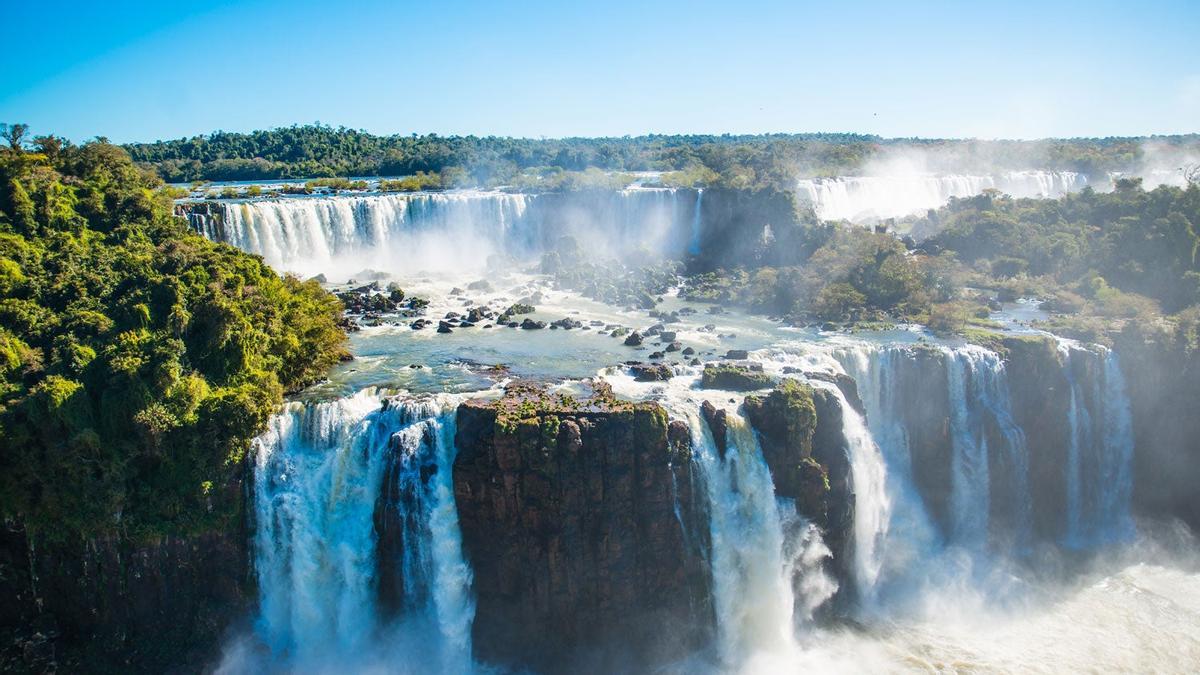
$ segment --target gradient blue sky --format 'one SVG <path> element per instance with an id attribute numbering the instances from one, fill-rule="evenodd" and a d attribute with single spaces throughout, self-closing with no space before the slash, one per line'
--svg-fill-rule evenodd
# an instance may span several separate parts
<path id="1" fill-rule="evenodd" d="M 497 2 L 281 2 L 5 2 L 0 33 L 0 120 L 31 123 L 35 133 L 54 132 L 79 141 L 102 134 L 115 141 L 156 140 L 225 129 L 239 131 L 317 121 L 378 132 L 542 136 L 678 133 L 849 131 L 895 136 L 1016 137 L 1133 135 L 1200 131 L 1200 0 L 1053 2 L 733 2 L 645 3 Z"/>

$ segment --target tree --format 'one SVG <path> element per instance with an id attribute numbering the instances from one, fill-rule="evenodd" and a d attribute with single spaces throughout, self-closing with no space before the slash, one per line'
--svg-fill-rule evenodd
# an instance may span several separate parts
<path id="1" fill-rule="evenodd" d="M 28 125 L 21 123 L 7 124 L 9 123 L 0 123 L 0 137 L 6 140 L 11 150 L 23 150 L 24 138 L 28 131 Z"/>

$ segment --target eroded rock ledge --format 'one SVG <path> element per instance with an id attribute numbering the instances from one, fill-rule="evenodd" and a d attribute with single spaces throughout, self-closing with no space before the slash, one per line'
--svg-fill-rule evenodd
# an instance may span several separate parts
<path id="1" fill-rule="evenodd" d="M 477 608 L 473 631 L 476 656 L 488 662 L 526 666 L 545 671 L 626 670 L 672 659 L 703 643 L 713 624 L 707 589 L 707 522 L 694 501 L 687 427 L 671 423 L 659 404 L 618 401 L 604 383 L 596 383 L 591 397 L 581 400 L 524 383 L 510 386 L 499 401 L 469 401 L 458 408 L 454 484 L 465 554 L 473 570 Z"/>

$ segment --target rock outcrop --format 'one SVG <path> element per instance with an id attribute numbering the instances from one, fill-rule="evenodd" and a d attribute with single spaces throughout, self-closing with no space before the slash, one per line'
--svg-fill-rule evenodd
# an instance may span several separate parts
<path id="1" fill-rule="evenodd" d="M 54 543 L 30 541 L 25 532 L 9 525 L 0 532 L 0 653 L 0 672 L 161 672 L 183 664 L 198 670 L 211 661 L 230 624 L 246 615 L 252 607 L 254 585 L 247 552 L 246 532 L 157 538 L 139 542 L 113 538 Z"/>
<path id="2" fill-rule="evenodd" d="M 749 391 L 766 388 L 772 385 L 775 381 L 773 377 L 764 372 L 761 364 L 751 362 L 735 363 L 722 362 L 724 363 L 711 363 L 706 366 L 702 374 L 701 387 L 707 389 L 718 389 L 730 391 Z"/>
<path id="3" fill-rule="evenodd" d="M 841 582 L 848 580 L 854 516 L 854 496 L 849 457 L 843 432 L 841 403 L 834 394 L 792 378 L 785 378 L 770 394 L 747 397 L 743 407 L 748 420 L 759 435 L 763 456 L 772 474 L 777 495 L 793 500 L 798 513 L 821 527 L 826 543 L 834 554 L 832 565 L 835 574 Z M 840 583 L 842 590 L 851 587 L 848 583 Z"/>
<path id="4" fill-rule="evenodd" d="M 1197 487 L 1200 483 L 1200 415 L 1195 414 L 1200 396 L 1200 350 L 1195 347 L 1196 320 L 1181 319 L 1179 325 L 1130 325 L 1118 337 L 1116 344 L 1132 407 L 1134 446 L 1134 484 L 1133 499 L 1135 510 L 1146 515 L 1179 518 L 1196 531 L 1200 531 L 1200 501 L 1197 497 Z"/>
<path id="5" fill-rule="evenodd" d="M 694 504 L 687 427 L 669 424 L 665 410 L 656 404 L 620 402 L 600 384 L 588 401 L 549 395 L 535 385 L 512 385 L 500 401 L 470 401 L 459 407 L 454 483 L 465 554 L 473 570 L 477 606 L 473 632 L 477 657 L 489 662 L 559 672 L 635 670 L 676 658 L 702 643 L 713 623 L 704 564 L 707 534 L 706 522 Z"/>
<path id="6" fill-rule="evenodd" d="M 1029 481 L 1034 537 L 1051 541 L 1061 540 L 1066 531 L 1066 483 L 1067 452 L 1070 431 L 1063 421 L 1067 420 L 1071 391 L 1055 341 L 1047 336 L 1009 336 L 1002 341 L 1000 348 L 1004 356 L 1014 420 L 1024 433 L 1029 459 Z M 996 452 L 989 457 L 989 476 L 994 494 L 1010 494 L 1013 466 L 1000 460 Z M 1011 531 L 1016 505 L 1009 500 L 992 500 L 990 520 L 996 533 Z M 1085 374 L 1077 372 L 1076 377 L 1086 378 Z"/>

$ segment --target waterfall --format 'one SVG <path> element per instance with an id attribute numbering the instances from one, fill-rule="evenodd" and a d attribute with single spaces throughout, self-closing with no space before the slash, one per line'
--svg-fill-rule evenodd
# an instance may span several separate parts
<path id="1" fill-rule="evenodd" d="M 704 188 L 698 188 L 695 203 L 693 207 L 693 212 L 691 224 L 691 237 L 689 242 L 688 253 L 694 256 L 699 255 L 702 250 L 702 203 Z"/>
<path id="2" fill-rule="evenodd" d="M 786 655 L 795 650 L 793 616 L 795 599 L 789 567 L 794 561 L 785 560 L 784 530 L 770 474 L 753 431 L 741 418 L 729 412 L 729 446 L 723 459 L 719 455 L 711 432 L 695 411 L 689 417 L 695 461 L 702 476 L 711 518 L 712 584 L 720 658 L 728 665 L 740 664 L 762 653 Z"/>
<path id="3" fill-rule="evenodd" d="M 974 551 L 981 551 L 988 540 L 992 484 L 989 452 L 1000 453 L 995 461 L 1007 464 L 1011 492 L 995 496 L 1015 509 L 1014 540 L 1020 548 L 1029 542 L 1032 525 L 1029 488 L 1028 458 L 1024 435 L 1013 419 L 1010 399 L 1003 362 L 995 353 L 980 348 L 967 347 L 945 351 L 951 407 L 950 423 L 952 443 L 951 539 Z M 1001 438 L 993 439 L 988 430 L 993 427 L 999 430 Z M 988 448 L 996 439 L 1004 442 L 1000 448 Z"/>
<path id="4" fill-rule="evenodd" d="M 1076 548 L 1087 548 L 1126 540 L 1132 536 L 1134 528 L 1131 514 L 1133 441 L 1130 403 L 1116 352 L 1099 347 L 1085 348 L 1069 340 L 1059 340 L 1059 350 L 1070 387 L 1067 460 L 1065 470 L 1067 506 L 1065 545 Z"/>
<path id="5" fill-rule="evenodd" d="M 433 194 L 398 194 L 310 197 L 289 197 L 226 203 L 224 210 L 224 241 L 247 252 L 258 254 L 276 268 L 305 273 L 354 273 L 368 266 L 391 269 L 416 262 L 437 266 L 476 259 L 484 261 L 488 255 L 505 252 L 502 245 L 509 241 L 518 248 L 531 233 L 513 231 L 514 224 L 521 220 L 531 199 L 528 195 L 468 192 Z"/>
<path id="6" fill-rule="evenodd" d="M 474 611 L 470 593 L 470 570 L 463 559 L 451 481 L 455 408 L 452 396 L 424 399 L 382 399 L 369 390 L 341 400 L 314 404 L 293 403 L 271 419 L 268 430 L 255 441 L 255 564 L 261 596 L 257 632 L 276 658 L 297 669 L 366 668 L 370 659 L 387 661 L 399 653 L 426 665 L 431 672 L 465 672 L 470 666 L 470 628 Z M 406 613 L 402 629 L 381 624 L 376 592 L 381 573 L 378 562 L 375 516 L 391 462 L 400 499 L 393 501 L 403 533 L 405 555 L 402 564 Z"/>
<path id="7" fill-rule="evenodd" d="M 914 479 L 905 407 L 909 401 L 903 380 L 906 376 L 922 372 L 921 366 L 913 360 L 913 353 L 902 347 L 881 347 L 858 343 L 854 347 L 834 350 L 833 356 L 843 370 L 855 380 L 864 406 L 869 431 L 880 452 L 886 475 L 885 484 L 888 522 L 882 530 L 876 553 L 880 570 L 875 579 L 875 587 L 863 598 L 869 603 L 879 591 L 879 584 L 907 577 L 933 557 L 942 545 Z"/>
<path id="8" fill-rule="evenodd" d="M 980 193 L 985 189 L 995 189 L 1015 197 L 1043 197 L 1054 198 L 1086 188 L 1087 178 L 1082 174 L 1065 171 L 1041 171 L 1032 170 L 980 175 L 926 175 L 854 176 L 831 178 L 803 179 L 796 184 L 799 195 L 813 205 L 820 218 L 830 220 L 849 220 L 857 222 L 870 222 L 878 219 L 899 217 L 916 214 L 945 205 L 953 197 L 969 197 Z"/>
<path id="9" fill-rule="evenodd" d="M 1103 355 L 1102 382 L 1101 388 L 1104 395 L 1104 440 L 1100 466 L 1098 522 L 1100 528 L 1107 529 L 1107 540 L 1124 540 L 1131 536 L 1134 528 L 1130 511 L 1130 505 L 1133 489 L 1133 446 L 1131 406 L 1116 351 L 1106 350 Z"/>
<path id="10" fill-rule="evenodd" d="M 882 454 L 863 418 L 849 403 L 839 387 L 832 384 L 816 380 L 811 383 L 829 392 L 837 398 L 842 412 L 842 433 L 848 448 L 855 503 L 854 542 L 854 577 L 859 603 L 872 604 L 882 565 L 882 548 L 890 524 L 891 499 L 888 493 L 887 470 Z"/>
<path id="11" fill-rule="evenodd" d="M 657 255 L 681 255 L 691 243 L 690 205 L 681 201 L 682 192 L 673 189 L 631 188 L 618 191 L 583 191 L 574 193 L 518 194 L 490 191 L 459 191 L 436 193 L 291 196 L 225 202 L 208 206 L 222 209 L 223 227 L 216 227 L 207 216 L 188 216 L 192 227 L 205 236 L 262 256 L 274 268 L 306 275 L 321 273 L 341 280 L 368 268 L 393 273 L 457 271 L 484 267 L 491 256 L 535 257 L 557 245 L 562 236 L 570 236 L 592 257 L 644 251 Z"/>
<path id="12" fill-rule="evenodd" d="M 942 545 L 930 524 L 942 518 L 946 541 L 975 553 L 983 553 L 989 543 L 1010 543 L 1018 554 L 1028 550 L 1034 536 L 1029 451 L 1026 436 L 1014 417 L 1004 362 L 993 352 L 974 346 L 930 349 L 900 345 L 880 346 L 863 343 L 832 350 L 838 365 L 857 382 L 867 413 L 868 428 L 880 450 L 886 470 L 891 523 L 883 538 L 880 577 L 902 577 L 904 571 L 937 554 Z M 1133 442 L 1130 405 L 1116 352 L 1060 339 L 1059 349 L 1064 375 L 1070 386 L 1061 424 L 1066 442 L 1060 491 L 1065 497 L 1065 545 L 1075 548 L 1091 548 L 1128 539 L 1134 532 L 1131 510 Z M 937 420 L 945 418 L 948 440 L 947 456 L 926 453 L 924 461 L 946 462 L 948 466 L 914 465 L 913 454 L 938 442 Z M 945 492 L 947 504 L 941 513 L 935 507 L 937 496 Z M 945 366 L 945 376 L 935 376 L 935 357 Z M 908 534 L 903 539 L 886 534 L 901 530 Z M 992 522 L 996 513 L 1004 513 L 1005 522 Z"/>
<path id="13" fill-rule="evenodd" d="M 946 541 L 975 553 L 983 553 L 1000 526 L 991 517 L 998 504 L 1008 508 L 1007 529 L 1000 531 L 1020 552 L 1026 549 L 1032 538 L 1033 520 L 1028 449 L 1024 432 L 1014 419 L 1004 363 L 994 352 L 971 346 L 938 349 L 858 344 L 832 352 L 840 367 L 857 382 L 867 414 L 868 430 L 879 447 L 886 473 L 891 528 L 885 527 L 879 564 L 882 576 L 902 577 L 916 565 L 939 554 L 944 544 L 933 525 L 940 516 Z M 944 493 L 945 507 L 937 512 L 928 501 Z M 915 466 L 913 453 L 923 451 L 923 464 Z M 905 531 L 904 538 L 885 536 L 890 531 Z M 941 440 L 940 421 L 945 420 L 945 441 Z M 937 443 L 945 446 L 945 455 L 938 454 Z M 944 375 L 937 375 L 939 362 L 944 368 Z"/>

